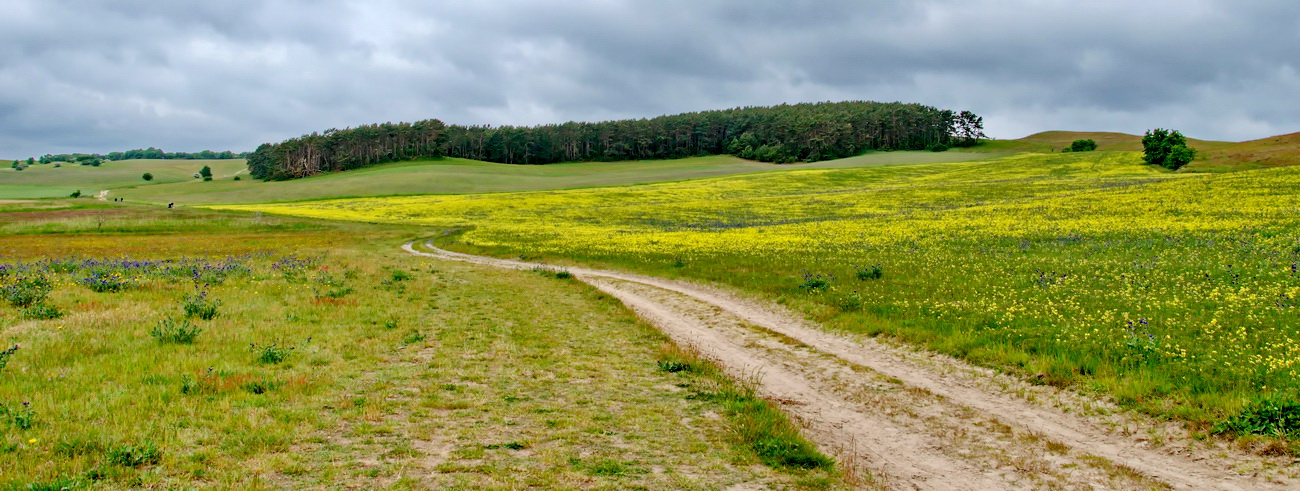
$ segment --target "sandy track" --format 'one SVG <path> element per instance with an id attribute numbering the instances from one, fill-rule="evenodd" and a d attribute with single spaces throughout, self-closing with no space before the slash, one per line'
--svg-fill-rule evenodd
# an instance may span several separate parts
<path id="1" fill-rule="evenodd" d="M 1116 418 L 1077 416 L 1075 409 L 1106 407 L 1074 395 L 1036 387 L 946 358 L 901 349 L 868 339 L 851 338 L 816 329 L 792 314 L 706 286 L 621 272 L 565 267 L 577 278 L 622 301 L 681 345 L 691 346 L 735 376 L 752 380 L 761 395 L 780 404 L 825 451 L 838 455 L 842 465 L 871 473 L 884 487 L 904 489 L 1094 488 L 1283 489 L 1300 484 L 1275 472 L 1265 477 L 1232 469 L 1257 469 L 1259 461 L 1244 455 L 1226 455 L 1223 449 L 1179 444 L 1152 447 L 1139 433 L 1111 430 Z M 424 253 L 407 244 L 403 248 L 412 254 L 515 269 L 550 267 L 542 264 L 462 254 L 431 247 Z M 1051 397 L 1054 406 L 1040 403 Z M 1148 424 L 1149 435 L 1158 429 Z"/>

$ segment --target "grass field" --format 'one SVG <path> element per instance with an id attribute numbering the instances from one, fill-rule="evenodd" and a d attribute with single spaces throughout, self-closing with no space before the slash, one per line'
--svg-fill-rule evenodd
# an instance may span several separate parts
<path id="1" fill-rule="evenodd" d="M 246 162 L 241 159 L 228 160 L 141 160 L 107 161 L 98 167 L 78 165 L 64 162 L 58 168 L 51 164 L 33 165 L 22 171 L 14 171 L 7 164 L 0 168 L 0 199 L 24 199 L 66 197 L 78 190 L 87 195 L 92 195 L 101 190 L 143 185 L 155 185 L 197 180 L 192 176 L 205 165 L 210 166 L 216 179 L 224 179 L 242 171 L 246 173 Z M 154 178 L 151 182 L 143 181 L 142 176 L 145 172 L 153 174 Z"/>
<path id="2" fill-rule="evenodd" d="M 348 224 L 71 200 L 0 202 L 0 344 L 17 348 L 0 356 L 0 487 L 18 489 L 109 488 L 498 487 L 717 488 L 741 483 L 777 487 L 839 487 L 835 471 L 785 468 L 753 450 L 752 441 L 791 424 L 768 407 L 761 432 L 735 408 L 767 406 L 707 364 L 666 344 L 664 336 L 635 319 L 621 304 L 579 283 L 547 274 L 502 271 L 417 258 L 400 252 L 395 246 L 421 232 L 405 227 Z M 669 373 L 661 361 L 695 368 Z"/>
<path id="3" fill-rule="evenodd" d="M 746 160 L 728 156 L 715 156 L 680 159 L 622 162 L 585 162 L 530 166 L 500 164 L 462 159 L 441 159 L 395 163 L 289 181 L 271 182 L 222 180 L 211 182 L 187 182 L 120 190 L 113 195 L 135 200 L 192 204 L 267 202 L 378 195 L 455 194 L 541 190 L 636 184 L 803 168 L 824 168 L 959 161 L 988 158 L 987 154 L 952 151 L 943 153 L 925 152 L 878 152 L 850 158 L 807 164 L 777 165 Z"/>
<path id="4" fill-rule="evenodd" d="M 980 162 L 793 171 L 631 187 L 482 195 L 358 199 L 225 208 L 335 219 L 426 225 L 430 231 L 459 230 L 443 240 L 462 250 L 607 264 L 667 276 L 689 277 L 729 284 L 798 308 L 834 328 L 890 336 L 1020 374 L 1031 380 L 1113 396 L 1121 404 L 1189 422 L 1205 431 L 1222 428 L 1254 400 L 1286 400 L 1300 391 L 1300 346 L 1297 341 L 1300 245 L 1300 168 L 1285 168 L 1223 174 L 1172 173 L 1142 165 L 1136 152 L 1019 155 Z"/>

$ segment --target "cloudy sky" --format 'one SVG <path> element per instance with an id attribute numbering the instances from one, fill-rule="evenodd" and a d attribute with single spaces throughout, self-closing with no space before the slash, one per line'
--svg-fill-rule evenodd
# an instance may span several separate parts
<path id="1" fill-rule="evenodd" d="M 910 0 L 780 1 L 758 0 L 460 0 L 204 0 L 0 0 L 0 159 L 74 151 L 105 152 L 153 145 L 170 151 L 249 150 L 262 143 L 333 127 L 434 118 L 450 123 L 498 125 L 607 120 L 740 106 L 833 100 L 911 101 L 982 114 L 990 136 L 1009 139 L 1048 129 L 1140 131 L 1169 126 L 1201 139 L 1245 140 L 1300 130 L 1300 2 L 1289 0 L 1216 1 L 1212 0 Z"/>

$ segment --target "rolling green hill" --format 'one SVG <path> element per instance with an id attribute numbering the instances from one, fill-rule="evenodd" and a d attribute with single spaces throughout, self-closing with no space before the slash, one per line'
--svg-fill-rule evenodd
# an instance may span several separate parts
<path id="1" fill-rule="evenodd" d="M 560 189 L 649 183 L 801 168 L 861 167 L 868 166 L 966 161 L 991 157 L 988 153 L 951 151 L 942 153 L 926 152 L 875 152 L 849 158 L 806 164 L 767 164 L 724 155 L 670 160 L 655 160 L 620 162 L 582 162 L 542 165 L 514 165 L 450 158 L 394 163 L 288 181 L 270 181 L 217 179 L 211 182 L 190 181 L 115 190 L 112 195 L 140 201 L 200 204 L 288 201 L 342 197 L 427 194 L 455 194 Z"/>
<path id="2" fill-rule="evenodd" d="M 7 163 L 0 167 L 0 199 L 23 199 L 64 197 L 77 190 L 92 195 L 97 191 L 144 184 L 155 185 L 195 180 L 192 176 L 205 165 L 210 166 L 216 179 L 220 179 L 246 172 L 245 160 L 141 160 L 107 161 L 98 167 L 86 166 L 64 163 L 59 167 L 49 164 L 34 165 L 22 171 L 13 171 Z M 141 176 L 147 172 L 155 176 L 151 182 L 144 181 Z"/>

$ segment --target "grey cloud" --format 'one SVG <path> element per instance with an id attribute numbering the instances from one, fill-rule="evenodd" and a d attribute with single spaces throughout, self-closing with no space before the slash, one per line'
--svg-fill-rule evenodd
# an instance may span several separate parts
<path id="1" fill-rule="evenodd" d="M 726 0 L 490 2 L 243 0 L 204 2 L 9 0 L 0 28 L 8 36 L 0 46 L 0 159 L 67 151 L 106 151 L 152 145 L 174 150 L 251 149 L 260 143 L 333 127 L 434 117 L 463 124 L 524 124 L 637 117 L 745 105 L 848 99 L 912 101 L 981 113 L 994 136 L 1015 137 L 1047 128 L 1139 132 L 1152 126 L 1177 127 L 1198 138 L 1247 139 L 1300 130 L 1299 76 L 1300 4 L 1282 0 L 1241 3 L 1223 0 L 1062 2 L 973 0 L 779 2 Z"/>

